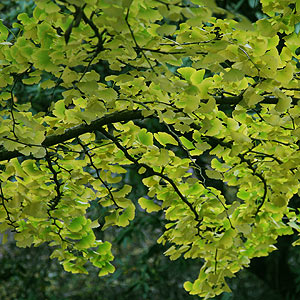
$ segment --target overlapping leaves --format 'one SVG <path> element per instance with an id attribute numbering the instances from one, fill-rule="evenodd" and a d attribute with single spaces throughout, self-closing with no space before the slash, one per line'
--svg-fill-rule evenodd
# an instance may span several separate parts
<path id="1" fill-rule="evenodd" d="M 299 192 L 299 122 L 300 110 L 296 102 L 300 99 L 297 40 L 293 25 L 299 21 L 298 5 L 287 5 L 287 1 L 280 1 L 271 7 L 270 1 L 261 1 L 267 17 L 248 26 L 231 18 L 217 19 L 212 13 L 227 12 L 218 8 L 213 1 L 193 1 L 187 5 L 172 1 L 74 1 L 37 1 L 32 16 L 20 14 L 14 27 L 19 29 L 18 36 L 9 39 L 10 30 L 0 23 L 1 105 L 1 124 L 0 135 L 2 168 L 0 173 L 1 193 L 0 232 L 12 229 L 16 232 L 15 238 L 18 246 L 23 247 L 48 242 L 55 248 L 52 256 L 61 260 L 65 270 L 73 272 L 86 272 L 84 265 L 88 261 L 101 269 L 100 276 L 114 271 L 110 244 L 96 239 L 93 228 L 99 225 L 97 220 L 91 220 L 85 215 L 91 201 L 98 201 L 99 205 L 107 208 L 103 230 L 111 226 L 127 226 L 134 217 L 136 208 L 152 212 L 163 210 L 168 221 L 165 232 L 157 242 L 173 244 L 165 254 L 175 259 L 182 255 L 186 258 L 204 259 L 205 263 L 194 283 L 185 282 L 186 291 L 208 298 L 228 289 L 225 279 L 248 265 L 251 258 L 268 255 L 273 250 L 277 237 L 299 231 L 298 212 L 289 207 L 289 200 Z M 14 96 L 16 83 L 29 85 L 38 84 L 41 89 L 62 89 L 60 98 L 54 98 L 48 113 L 33 114 L 28 104 L 18 104 Z M 122 175 L 130 165 L 134 165 L 143 177 L 142 183 L 148 188 L 148 193 L 134 203 L 128 198 L 132 186 L 122 184 Z M 209 179 L 215 179 L 225 187 L 234 187 L 236 194 L 229 199 L 219 189 L 208 184 Z M 108 66 L 110 75 L 103 78 L 100 69 L 101 64 Z M 151 120 L 160 124 L 159 129 L 150 127 Z M 281 42 L 275 32 L 286 32 Z M 286 44 L 279 49 L 279 42 Z"/>

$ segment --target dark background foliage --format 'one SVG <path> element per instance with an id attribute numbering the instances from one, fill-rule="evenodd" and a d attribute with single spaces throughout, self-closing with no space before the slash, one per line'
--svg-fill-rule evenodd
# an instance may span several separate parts
<path id="1" fill-rule="evenodd" d="M 71 299 L 75 300 L 86 299 L 104 300 L 121 299 L 163 299 L 167 300 L 200 299 L 186 293 L 181 285 L 187 280 L 192 280 L 196 277 L 202 262 L 198 260 L 185 260 L 181 258 L 175 261 L 171 261 L 162 254 L 169 246 L 158 245 L 156 241 L 163 231 L 164 221 L 161 212 L 148 214 L 138 209 L 135 220 L 126 228 L 110 228 L 105 231 L 97 230 L 97 238 L 112 242 L 115 259 L 116 272 L 110 276 L 98 278 L 96 269 L 91 268 L 89 275 L 74 274 L 66 273 L 57 261 L 49 259 L 52 250 L 46 245 L 23 249 L 15 247 L 11 233 L 6 244 L 0 244 L 0 299 L 9 300 L 21 300 L 54 299 L 58 300 Z M 256 299 L 284 299 L 288 300 L 299 299 L 300 293 L 300 253 L 298 248 L 293 248 L 291 244 L 295 237 L 288 236 L 279 238 L 277 245 L 278 250 L 267 257 L 254 259 L 249 268 L 240 272 L 229 282 L 233 292 L 232 294 L 223 294 L 215 298 L 219 300 Z M 39 89 L 39 85 L 28 86 L 19 85 L 15 86 L 16 101 L 23 102 L 31 102 L 33 113 L 47 111 L 50 104 L 58 98 L 62 90 L 58 89 L 47 93 Z M 246 16 L 249 20 L 254 21 L 264 16 L 258 0 L 216 0 L 218 5 L 236 15 L 237 19 L 241 15 Z M 33 0 L 3 0 L 0 4 L 0 17 L 9 28 L 17 19 L 17 15 L 22 12 L 32 13 L 34 5 Z M 129 182 L 134 187 L 130 197 L 134 200 L 145 194 L 145 189 L 134 169 L 129 169 L 122 182 Z M 91 207 L 89 213 L 93 219 L 100 216 L 99 221 L 105 216 L 106 211 L 95 202 Z M 109 74 L 104 61 L 97 71 L 104 77 Z M 144 124 L 150 130 L 155 130 L 156 124 Z M 226 193 L 234 193 L 225 187 L 217 186 L 224 189 Z M 299 206 L 299 199 L 294 199 L 295 207 Z M 223 18 L 227 15 L 217 15 L 218 18 Z"/>

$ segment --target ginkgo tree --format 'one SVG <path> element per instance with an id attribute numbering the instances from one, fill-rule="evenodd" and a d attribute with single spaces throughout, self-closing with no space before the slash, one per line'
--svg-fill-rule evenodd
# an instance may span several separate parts
<path id="1" fill-rule="evenodd" d="M 299 44 L 300 0 L 260 0 L 265 17 L 253 23 L 218 6 L 211 0 L 178 1 L 174 0 L 36 0 L 32 16 L 22 12 L 10 29 L 0 21 L 0 125 L 0 231 L 5 235 L 12 230 L 18 247 L 37 246 L 45 242 L 54 248 L 51 258 L 58 258 L 67 272 L 86 273 L 86 264 L 90 263 L 99 268 L 99 277 L 114 272 L 111 244 L 107 241 L 97 240 L 93 228 L 101 226 L 103 231 L 112 226 L 128 226 L 135 216 L 135 209 L 142 209 L 149 213 L 163 211 L 167 223 L 158 243 L 171 245 L 165 253 L 172 260 L 179 258 L 202 259 L 204 263 L 195 282 L 185 282 L 184 287 L 190 294 L 209 298 L 229 290 L 225 280 L 249 265 L 251 258 L 265 256 L 274 251 L 277 237 L 300 232 L 299 208 L 289 204 L 292 198 L 298 197 L 300 173 L 299 165 L 300 109 L 297 103 L 300 99 Z M 37 113 L 27 99 L 16 99 L 16 88 L 21 85 L 33 86 L 49 92 L 51 105 L 47 111 Z M 133 187 L 121 182 L 130 166 L 134 166 L 149 192 L 135 202 L 128 197 Z M 105 224 L 89 219 L 86 212 L 93 200 L 106 209 Z M 236 190 L 235 194 L 229 199 L 221 189 L 208 183 L 213 180 Z M 100 67 L 105 62 L 108 75 L 103 77 Z M 148 125 L 156 121 L 156 130 Z"/>

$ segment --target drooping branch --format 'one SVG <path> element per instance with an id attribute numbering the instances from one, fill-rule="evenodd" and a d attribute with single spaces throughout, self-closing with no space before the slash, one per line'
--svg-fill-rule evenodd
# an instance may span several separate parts
<path id="1" fill-rule="evenodd" d="M 114 123 L 121 122 L 127 122 L 131 120 L 138 119 L 144 119 L 143 115 L 141 110 L 128 111 L 124 111 L 116 112 L 104 116 L 91 122 L 91 124 L 83 124 L 67 129 L 63 134 L 55 135 L 50 135 L 43 141 L 41 146 L 48 147 L 56 145 L 62 143 L 86 133 L 91 132 L 98 130 L 103 126 Z M 10 160 L 10 159 L 21 156 L 26 156 L 18 151 L 9 151 L 5 150 L 0 152 L 0 161 Z"/>
<path id="2" fill-rule="evenodd" d="M 62 134 L 56 135 L 51 135 L 47 137 L 43 142 L 41 146 L 48 147 L 56 145 L 62 143 L 86 133 L 91 132 L 98 130 L 103 126 L 119 122 L 127 122 L 131 120 L 139 119 L 141 120 L 145 118 L 142 113 L 142 110 L 134 110 L 132 111 L 126 110 L 118 112 L 115 112 L 104 116 L 91 122 L 91 124 L 81 124 L 68 129 Z M 236 105 L 242 101 L 242 96 L 230 96 L 226 97 L 222 96 L 214 96 L 215 100 L 218 105 L 225 104 L 232 105 Z M 10 160 L 10 159 L 21 156 L 26 156 L 17 150 L 13 151 L 2 150 L 0 153 L 0 161 Z M 263 101 L 259 102 L 262 104 L 277 104 L 279 99 L 275 97 L 271 96 L 265 96 Z M 292 98 L 292 104 L 295 105 L 300 99 L 296 98 Z"/>

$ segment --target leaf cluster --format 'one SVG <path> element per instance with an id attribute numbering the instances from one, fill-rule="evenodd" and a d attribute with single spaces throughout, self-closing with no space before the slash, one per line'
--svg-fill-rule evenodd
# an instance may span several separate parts
<path id="1" fill-rule="evenodd" d="M 12 230 L 18 247 L 38 246 L 46 242 L 54 249 L 50 258 L 58 258 L 65 270 L 74 273 L 87 273 L 87 262 L 99 269 L 99 277 L 115 272 L 110 242 L 96 238 L 96 227 L 104 231 L 110 228 L 131 226 L 138 211 L 161 212 L 165 219 L 165 229 L 157 243 L 171 246 L 164 252 L 172 261 L 181 257 L 205 261 L 197 278 L 183 285 L 190 294 L 210 298 L 230 289 L 225 280 L 249 265 L 251 259 L 267 255 L 276 249 L 274 245 L 278 237 L 300 231 L 298 210 L 289 201 L 299 194 L 299 130 L 300 110 L 298 104 L 300 97 L 299 72 L 299 38 L 294 26 L 300 22 L 298 1 L 260 1 L 265 18 L 252 23 L 216 5 L 214 1 L 195 0 L 191 1 L 61 0 L 52 1 L 36 0 L 32 15 L 22 12 L 11 28 L 0 20 L 0 151 L 0 232 Z M 19 100 L 22 86 L 36 86 L 51 104 L 42 111 L 26 100 Z M 137 199 L 132 200 L 133 186 L 132 181 L 123 182 L 131 168 L 145 187 L 145 193 Z M 103 209 L 104 215 L 91 218 L 87 212 L 95 201 Z M 231 188 L 235 193 L 225 193 Z"/>

